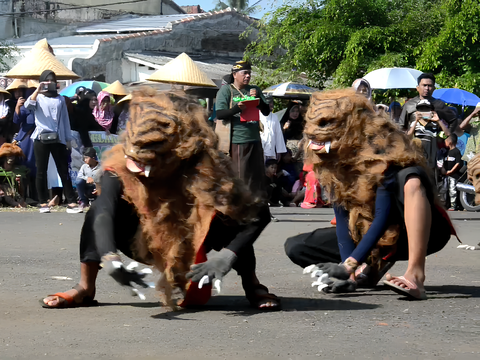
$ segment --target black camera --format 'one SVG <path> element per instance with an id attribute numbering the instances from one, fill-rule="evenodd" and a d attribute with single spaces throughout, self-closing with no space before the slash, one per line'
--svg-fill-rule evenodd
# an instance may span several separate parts
<path id="1" fill-rule="evenodd" d="M 50 82 L 50 83 L 42 85 L 42 92 L 57 91 L 57 84 L 54 82 Z"/>

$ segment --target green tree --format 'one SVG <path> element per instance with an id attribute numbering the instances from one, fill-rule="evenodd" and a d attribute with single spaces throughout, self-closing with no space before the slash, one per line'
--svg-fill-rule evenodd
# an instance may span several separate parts
<path id="1" fill-rule="evenodd" d="M 249 1 L 247 0 L 226 0 L 225 2 L 221 0 L 218 0 L 213 10 L 218 11 L 226 9 L 230 7 L 230 8 L 234 8 L 240 12 L 245 14 L 249 14 L 253 13 L 256 9 L 256 7 L 249 7 Z"/>
<path id="2" fill-rule="evenodd" d="M 270 69 L 272 74 L 288 73 L 288 81 L 304 71 L 309 80 L 309 85 L 322 88 L 328 85 L 328 80 L 333 79 L 332 87 L 348 86 L 356 79 L 373 70 L 384 67 L 410 67 L 438 74 L 438 83 L 450 86 L 457 84 L 470 91 L 479 91 L 477 83 L 479 72 L 479 34 L 480 4 L 477 0 L 304 0 L 294 4 L 286 4 L 267 15 L 254 25 L 258 32 L 258 38 L 247 47 L 246 57 L 261 69 Z"/>
<path id="3" fill-rule="evenodd" d="M 11 67 L 9 63 L 8 62 L 14 57 L 12 56 L 14 52 L 18 51 L 18 49 L 14 44 L 4 41 L 0 43 L 0 72 L 4 72 L 8 71 Z"/>

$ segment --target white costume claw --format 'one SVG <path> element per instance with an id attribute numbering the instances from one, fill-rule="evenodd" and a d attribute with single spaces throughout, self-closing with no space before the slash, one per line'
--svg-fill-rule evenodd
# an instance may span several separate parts
<path id="1" fill-rule="evenodd" d="M 141 270 L 140 269 L 140 273 L 148 274 L 152 274 L 152 270 L 149 268 L 145 268 Z"/>
<path id="2" fill-rule="evenodd" d="M 456 247 L 458 248 L 468 250 L 480 250 L 480 246 L 472 246 L 464 244 L 465 245 L 460 245 Z"/>
<path id="3" fill-rule="evenodd" d="M 321 292 L 324 290 L 322 289 L 328 288 L 329 285 L 327 284 L 322 284 L 318 286 L 318 291 Z"/>
<path id="4" fill-rule="evenodd" d="M 208 284 L 210 281 L 209 277 L 210 276 L 207 275 L 203 276 L 198 285 L 198 288 L 201 289 L 202 289 L 202 288 L 204 284 Z"/>
<path id="5" fill-rule="evenodd" d="M 117 269 L 122 267 L 123 263 L 122 265 L 122 262 L 118 261 L 112 261 L 112 263 L 113 267 Z"/>
<path id="6" fill-rule="evenodd" d="M 127 271 L 128 270 L 132 270 L 138 267 L 139 265 L 139 263 L 134 261 L 132 262 L 126 266 Z"/>
<path id="7" fill-rule="evenodd" d="M 213 283 L 213 287 L 216 291 L 216 295 L 219 295 L 221 291 L 221 280 L 217 279 L 215 279 Z"/>
<path id="8" fill-rule="evenodd" d="M 146 298 L 144 294 L 142 293 L 137 289 L 132 287 L 131 289 L 132 293 L 132 296 L 137 296 L 142 300 L 146 300 Z"/>
<path id="9" fill-rule="evenodd" d="M 314 264 L 309 266 L 308 266 L 303 269 L 303 274 L 307 274 L 312 272 L 313 271 L 318 270 L 318 267 Z"/>
<path id="10" fill-rule="evenodd" d="M 322 291 L 324 288 L 328 287 L 331 282 L 330 278 L 329 280 L 328 274 L 324 273 L 326 274 L 321 275 L 316 281 L 312 283 L 312 287 L 318 286 L 318 291 Z"/>
<path id="11" fill-rule="evenodd" d="M 313 271 L 311 274 L 311 276 L 312 278 L 317 277 L 321 277 L 324 273 L 323 271 L 318 269 L 318 270 Z M 329 275 L 327 274 L 326 274 L 327 276 Z"/>

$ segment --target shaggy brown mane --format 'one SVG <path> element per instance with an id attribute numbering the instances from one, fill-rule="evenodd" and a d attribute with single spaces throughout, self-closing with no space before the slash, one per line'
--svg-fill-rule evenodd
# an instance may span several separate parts
<path id="1" fill-rule="evenodd" d="M 396 166 L 401 168 L 420 165 L 426 169 L 425 162 L 421 148 L 414 144 L 390 121 L 384 117 L 377 115 L 371 102 L 363 96 L 350 89 L 314 93 L 306 115 L 305 135 L 309 139 L 319 143 L 331 142 L 331 147 L 328 154 L 324 148 L 319 151 L 313 151 L 309 148 L 307 139 L 306 153 L 308 158 L 314 165 L 314 169 L 321 184 L 326 187 L 331 201 L 343 206 L 350 213 L 349 228 L 352 238 L 357 244 L 369 228 L 374 217 L 376 188 L 384 181 L 385 172 L 389 167 Z M 399 233 L 399 226 L 391 226 L 379 242 L 378 246 L 392 246 L 397 240 Z"/>
<path id="2" fill-rule="evenodd" d="M 165 293 L 167 302 L 170 302 L 171 288 L 180 288 L 184 293 L 187 283 L 185 276 L 194 261 L 194 257 L 208 230 L 211 219 L 215 213 L 220 213 L 241 222 L 248 221 L 254 216 L 251 206 L 254 202 L 248 189 L 239 179 L 235 178 L 229 158 L 217 150 L 218 139 L 212 129 L 208 126 L 205 110 L 195 101 L 182 92 L 157 92 L 150 88 L 134 91 L 130 107 L 130 119 L 122 142 L 106 153 L 102 163 L 106 169 L 113 169 L 123 183 L 125 199 L 134 205 L 140 217 L 142 232 L 137 239 L 137 250 L 142 258 L 153 257 L 155 265 L 165 275 L 157 287 Z M 126 168 L 126 155 L 141 163 L 152 165 L 152 175 L 148 177 L 135 175 Z"/>

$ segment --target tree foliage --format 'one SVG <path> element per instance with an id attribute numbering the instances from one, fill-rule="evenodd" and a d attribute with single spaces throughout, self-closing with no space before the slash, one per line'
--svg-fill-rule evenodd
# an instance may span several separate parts
<path id="1" fill-rule="evenodd" d="M 266 15 L 254 26 L 259 31 L 257 39 L 248 46 L 246 56 L 265 74 L 288 74 L 284 80 L 293 80 L 303 71 L 309 79 L 309 85 L 321 88 L 329 85 L 328 81 L 333 79 L 332 87 L 348 86 L 357 78 L 382 67 L 409 67 L 437 74 L 437 82 L 445 87 L 457 86 L 469 91 L 480 92 L 480 36 L 480 2 L 476 0 L 301 0 L 297 3 L 286 3 L 271 13 Z M 265 84 L 269 80 L 261 79 Z"/>
<path id="2" fill-rule="evenodd" d="M 230 7 L 230 8 L 234 8 L 241 13 L 247 14 L 247 15 L 252 13 L 256 11 L 257 10 L 255 6 L 249 7 L 249 1 L 247 0 L 229 0 L 221 1 L 223 0 L 218 0 L 215 5 L 215 6 L 213 10 L 215 11 L 219 11 L 224 10 Z"/>
<path id="3" fill-rule="evenodd" d="M 4 72 L 9 70 L 11 67 L 9 63 L 8 62 L 13 59 L 14 52 L 18 51 L 18 49 L 14 44 L 3 41 L 4 42 L 0 42 L 0 72 Z"/>

